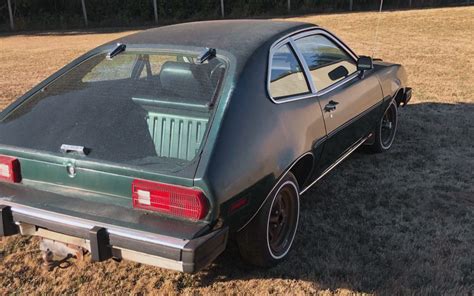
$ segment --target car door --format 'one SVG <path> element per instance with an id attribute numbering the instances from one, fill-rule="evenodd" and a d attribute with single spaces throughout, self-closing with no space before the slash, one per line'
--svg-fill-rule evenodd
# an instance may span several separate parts
<path id="1" fill-rule="evenodd" d="M 362 75 L 357 69 L 356 56 L 346 49 L 343 44 L 326 32 L 319 32 L 295 37 L 294 42 L 307 67 L 308 73 L 315 89 L 322 110 L 327 136 L 319 168 L 320 172 L 344 155 L 346 151 L 368 134 L 373 128 L 375 121 L 376 109 L 380 105 L 383 95 L 377 78 L 373 70 L 367 71 Z"/>

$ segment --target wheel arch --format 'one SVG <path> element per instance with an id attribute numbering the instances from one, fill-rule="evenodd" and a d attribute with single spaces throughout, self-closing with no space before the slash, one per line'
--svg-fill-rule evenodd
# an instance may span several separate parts
<path id="1" fill-rule="evenodd" d="M 278 189 L 278 186 L 288 173 L 291 172 L 295 177 L 298 184 L 298 196 L 300 195 L 301 189 L 304 184 L 308 179 L 313 169 L 314 165 L 314 156 L 312 152 L 306 152 L 293 161 L 289 167 L 277 178 L 273 186 L 264 199 L 258 208 L 246 222 L 236 231 L 239 232 L 247 226 L 255 217 L 259 213 L 263 206 L 274 191 Z M 299 176 L 295 175 L 295 171 L 297 175 Z"/>

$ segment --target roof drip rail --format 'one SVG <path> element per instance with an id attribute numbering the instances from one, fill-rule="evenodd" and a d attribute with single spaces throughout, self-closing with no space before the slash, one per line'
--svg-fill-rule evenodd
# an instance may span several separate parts
<path id="1" fill-rule="evenodd" d="M 216 56 L 216 49 L 214 48 L 205 48 L 205 50 L 201 53 L 198 55 L 197 59 L 197 63 L 201 64 L 210 59 Z"/>
<path id="2" fill-rule="evenodd" d="M 126 45 L 121 43 L 117 43 L 117 45 L 112 51 L 108 53 L 106 57 L 108 60 L 112 60 L 113 58 L 114 57 L 121 53 L 125 51 L 126 47 Z"/>

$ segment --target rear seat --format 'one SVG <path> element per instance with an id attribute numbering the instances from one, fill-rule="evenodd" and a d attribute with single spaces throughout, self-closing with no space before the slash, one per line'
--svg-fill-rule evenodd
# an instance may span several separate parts
<path id="1" fill-rule="evenodd" d="M 162 88 L 164 90 L 174 94 L 179 98 L 183 98 L 206 102 L 210 100 L 212 95 L 213 89 L 207 70 L 208 64 L 198 64 L 178 62 L 166 61 L 162 66 L 159 76 Z"/>

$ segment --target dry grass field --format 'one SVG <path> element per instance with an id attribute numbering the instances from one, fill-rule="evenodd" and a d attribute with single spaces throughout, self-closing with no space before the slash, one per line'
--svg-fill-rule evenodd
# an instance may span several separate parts
<path id="1" fill-rule="evenodd" d="M 237 248 L 231 243 L 228 249 L 211 267 L 197 274 L 188 275 L 128 262 L 91 263 L 71 261 L 72 265 L 46 272 L 41 269 L 37 238 L 15 236 L 5 240 L 5 257 L 0 266 L 0 294 L 151 294 L 297 294 L 346 295 L 356 293 L 391 295 L 399 294 L 434 295 L 474 295 L 474 26 L 474 7 L 388 12 L 381 15 L 375 56 L 406 65 L 414 95 L 412 103 L 402 110 L 398 135 L 392 150 L 382 155 L 356 153 L 328 175 L 302 198 L 302 217 L 294 248 L 284 263 L 270 270 L 249 270 L 240 262 Z M 106 34 L 82 32 L 0 36 L 0 109 L 76 56 L 99 44 L 130 32 Z M 379 16 L 376 12 L 297 17 L 293 19 L 320 24 L 337 34 L 360 54 L 372 54 L 375 29 Z"/>

